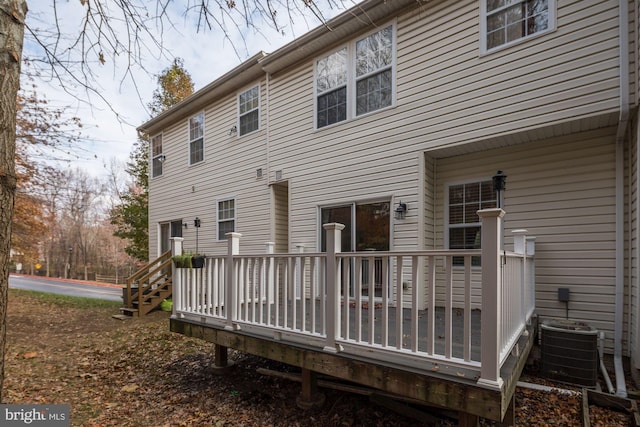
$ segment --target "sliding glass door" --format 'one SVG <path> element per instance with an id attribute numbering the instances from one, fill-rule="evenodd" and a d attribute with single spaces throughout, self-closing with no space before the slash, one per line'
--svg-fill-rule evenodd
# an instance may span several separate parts
<path id="1" fill-rule="evenodd" d="M 355 203 L 338 206 L 321 208 L 321 250 L 326 252 L 326 233 L 322 225 L 329 223 L 340 223 L 345 225 L 342 235 L 341 252 L 388 251 L 390 247 L 390 201 Z M 382 298 L 382 259 L 374 257 L 373 259 L 368 258 L 362 259 L 362 265 L 357 267 L 355 259 L 350 261 L 349 269 L 350 273 L 349 296 L 354 296 L 355 272 L 361 271 L 362 288 L 363 296 L 369 297 L 373 292 L 374 297 Z M 372 259 L 374 263 L 373 277 L 369 277 L 370 271 L 369 264 Z"/>

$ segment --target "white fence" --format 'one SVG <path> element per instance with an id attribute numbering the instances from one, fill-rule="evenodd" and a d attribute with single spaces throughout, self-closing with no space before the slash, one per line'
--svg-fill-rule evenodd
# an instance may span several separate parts
<path id="1" fill-rule="evenodd" d="M 342 224 L 327 224 L 327 253 L 274 254 L 270 243 L 264 254 L 239 254 L 239 233 L 229 233 L 228 255 L 207 257 L 204 269 L 174 269 L 174 316 L 230 330 L 235 330 L 331 352 L 349 354 L 416 369 L 447 372 L 472 378 L 488 387 L 501 388 L 500 368 L 523 333 L 535 309 L 533 242 L 520 233 L 514 238 L 514 252 L 506 252 L 500 248 L 502 209 L 480 211 L 483 223 L 482 250 L 339 253 Z M 472 282 L 480 286 L 481 302 L 480 307 L 472 307 Z M 462 295 L 462 302 L 454 303 L 454 291 Z M 483 267 L 473 265 L 479 258 Z"/>

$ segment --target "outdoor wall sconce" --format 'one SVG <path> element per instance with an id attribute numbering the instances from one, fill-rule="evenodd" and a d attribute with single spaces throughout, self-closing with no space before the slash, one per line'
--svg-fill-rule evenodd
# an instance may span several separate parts
<path id="1" fill-rule="evenodd" d="M 500 208 L 502 207 L 502 194 L 506 187 L 506 174 L 505 176 L 502 170 L 498 170 L 496 175 L 492 177 L 494 189 L 496 191 L 497 203 L 497 207 Z"/>
<path id="2" fill-rule="evenodd" d="M 162 163 L 164 163 L 165 159 L 166 161 L 166 156 L 164 154 L 160 154 L 162 155 L 158 156 L 158 160 Z"/>
<path id="3" fill-rule="evenodd" d="M 237 132 L 237 126 L 235 125 L 231 127 L 229 131 L 229 136 L 235 135 Z"/>
<path id="4" fill-rule="evenodd" d="M 395 218 L 398 219 L 404 219 L 406 216 L 407 208 L 407 204 L 400 201 L 397 206 L 395 210 Z"/>
<path id="5" fill-rule="evenodd" d="M 182 225 L 185 229 L 188 228 L 188 224 L 184 222 L 183 221 Z"/>
<path id="6" fill-rule="evenodd" d="M 198 228 L 201 226 L 201 221 L 198 216 L 194 220 L 194 225 L 197 229 Z"/>

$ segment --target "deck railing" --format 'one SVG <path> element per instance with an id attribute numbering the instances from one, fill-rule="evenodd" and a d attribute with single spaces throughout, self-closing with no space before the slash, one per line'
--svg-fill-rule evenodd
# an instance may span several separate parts
<path id="1" fill-rule="evenodd" d="M 500 369 L 529 322 L 535 307 L 533 242 L 519 232 L 514 238 L 514 251 L 506 252 L 501 247 L 502 209 L 479 211 L 483 223 L 482 250 L 434 250 L 403 252 L 376 252 L 340 253 L 342 224 L 326 224 L 327 252 L 273 253 L 273 244 L 268 244 L 264 254 L 239 254 L 239 233 L 229 233 L 229 249 L 227 255 L 207 257 L 204 269 L 174 269 L 174 315 L 221 328 L 243 332 L 332 352 L 370 358 L 415 369 L 445 372 L 474 379 L 488 387 L 501 388 Z M 479 257 L 483 267 L 473 265 Z"/>

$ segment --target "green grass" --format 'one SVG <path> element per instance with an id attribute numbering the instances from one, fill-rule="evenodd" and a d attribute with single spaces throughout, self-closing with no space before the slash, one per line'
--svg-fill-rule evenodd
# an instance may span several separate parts
<path id="1" fill-rule="evenodd" d="M 81 309 L 114 308 L 120 307 L 122 303 L 118 301 L 105 300 L 92 298 L 68 296 L 42 292 L 16 289 L 9 289 L 9 294 L 18 296 L 29 297 L 44 303 L 49 303 L 61 306 L 77 308 Z"/>

